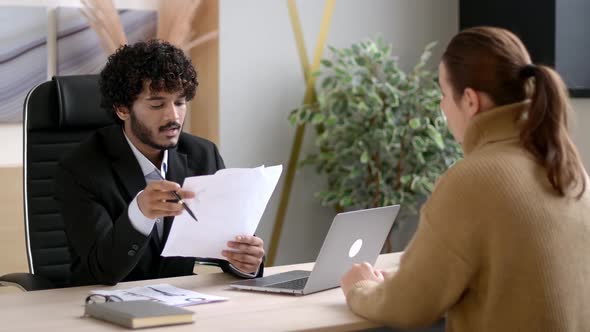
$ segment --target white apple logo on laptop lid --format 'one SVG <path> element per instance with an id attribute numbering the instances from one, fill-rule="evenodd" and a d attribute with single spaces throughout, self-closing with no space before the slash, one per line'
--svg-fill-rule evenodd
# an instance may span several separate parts
<path id="1" fill-rule="evenodd" d="M 363 243 L 362 239 L 357 239 L 352 245 L 349 250 L 349 257 L 352 258 L 356 256 L 359 252 L 363 244 Z"/>

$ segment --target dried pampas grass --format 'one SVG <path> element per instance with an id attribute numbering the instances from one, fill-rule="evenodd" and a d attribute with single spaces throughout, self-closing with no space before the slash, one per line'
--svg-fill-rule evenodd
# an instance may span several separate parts
<path id="1" fill-rule="evenodd" d="M 203 0 L 160 0 L 158 12 L 158 25 L 157 38 L 167 41 L 180 47 L 187 52 L 191 49 L 199 46 L 217 38 L 218 34 L 217 30 L 211 31 L 198 36 L 193 33 L 193 21 L 196 14 L 202 6 Z"/>
<path id="2" fill-rule="evenodd" d="M 127 39 L 117 10 L 112 1 L 106 0 L 81 0 L 82 5 L 81 12 L 88 22 L 90 27 L 96 32 L 99 37 L 102 47 L 106 50 L 108 54 L 114 53 L 121 45 L 127 44 Z"/>
<path id="3" fill-rule="evenodd" d="M 156 38 L 167 41 L 181 48 L 187 52 L 208 42 L 214 40 L 218 37 L 218 31 L 214 30 L 198 35 L 193 32 L 193 22 L 197 13 L 202 6 L 204 1 L 200 0 L 159 0 L 158 11 L 158 21 Z M 87 20 L 90 26 L 98 35 L 102 46 L 109 54 L 113 53 L 122 45 L 127 44 L 127 39 L 117 10 L 114 5 L 113 0 L 80 0 L 83 6 L 81 11 Z"/>

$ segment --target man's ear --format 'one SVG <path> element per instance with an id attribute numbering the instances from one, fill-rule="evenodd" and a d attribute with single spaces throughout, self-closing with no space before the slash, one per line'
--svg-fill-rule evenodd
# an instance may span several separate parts
<path id="1" fill-rule="evenodd" d="M 472 117 L 480 111 L 482 105 L 481 104 L 480 96 L 474 89 L 467 87 L 464 91 L 462 98 L 463 109 L 467 111 L 467 116 Z"/>
<path id="2" fill-rule="evenodd" d="M 130 112 L 128 108 L 123 106 L 119 106 L 114 108 L 117 115 L 122 121 L 126 121 L 130 116 Z"/>

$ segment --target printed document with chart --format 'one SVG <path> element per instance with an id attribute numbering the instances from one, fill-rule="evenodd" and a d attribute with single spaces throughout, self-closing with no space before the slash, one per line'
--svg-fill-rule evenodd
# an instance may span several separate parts
<path id="1" fill-rule="evenodd" d="M 197 197 L 184 201 L 198 218 L 197 222 L 185 211 L 174 219 L 162 256 L 204 257 L 225 259 L 221 254 L 222 250 L 232 250 L 227 247 L 227 242 L 234 240 L 236 235 L 253 235 L 282 173 L 282 165 L 269 167 L 222 169 L 211 175 L 190 177 L 185 179 L 183 189 L 193 191 Z"/>

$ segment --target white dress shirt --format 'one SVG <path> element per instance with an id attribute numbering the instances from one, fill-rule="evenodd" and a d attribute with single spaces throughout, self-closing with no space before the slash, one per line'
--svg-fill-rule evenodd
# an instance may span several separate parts
<path id="1" fill-rule="evenodd" d="M 163 233 L 163 218 L 161 217 L 151 219 L 145 216 L 140 210 L 137 202 L 137 198 L 142 191 L 140 191 L 132 201 L 129 206 L 128 212 L 128 216 L 134 228 L 139 232 L 147 236 L 152 232 L 154 225 L 158 224 L 158 234 L 161 240 Z M 123 131 L 126 139 L 142 170 L 146 183 L 153 181 L 150 174 L 158 169 L 153 163 L 138 150 Z M 166 177 L 168 158 L 168 151 L 164 150 L 161 166 L 159 170 L 164 180 Z"/>

